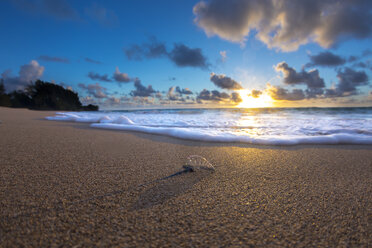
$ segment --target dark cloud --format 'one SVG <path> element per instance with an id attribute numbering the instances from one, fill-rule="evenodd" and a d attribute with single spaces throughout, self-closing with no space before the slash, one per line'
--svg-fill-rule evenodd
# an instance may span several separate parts
<path id="1" fill-rule="evenodd" d="M 145 51 L 141 46 L 134 44 L 135 45 L 131 45 L 129 48 L 125 48 L 123 49 L 124 53 L 129 60 L 142 60 L 145 55 Z"/>
<path id="2" fill-rule="evenodd" d="M 231 100 L 236 103 L 239 103 L 243 101 L 239 93 L 235 92 L 234 91 L 231 95 Z"/>
<path id="3" fill-rule="evenodd" d="M 283 73 L 284 77 L 284 83 L 290 85 L 294 85 L 303 84 L 307 85 L 308 88 L 321 88 L 325 87 L 325 85 L 324 81 L 319 75 L 319 71 L 315 69 L 308 72 L 307 72 L 303 70 L 301 72 L 297 72 L 294 68 L 288 66 L 288 64 L 284 62 L 280 62 L 282 63 L 277 64 L 275 68 L 277 71 L 281 71 Z"/>
<path id="4" fill-rule="evenodd" d="M 85 57 L 84 60 L 89 63 L 98 64 L 103 64 L 103 63 L 97 60 L 92 59 L 87 57 Z"/>
<path id="5" fill-rule="evenodd" d="M 111 96 L 107 97 L 106 101 L 105 99 L 104 105 L 109 106 L 116 106 L 120 104 L 122 99 L 121 98 L 113 97 L 115 96 Z"/>
<path id="6" fill-rule="evenodd" d="M 87 105 L 92 104 L 96 105 L 100 104 L 96 101 L 98 100 L 90 96 L 85 96 L 87 97 L 80 97 L 80 99 L 83 105 Z"/>
<path id="7" fill-rule="evenodd" d="M 193 94 L 193 92 L 188 88 L 182 88 L 182 89 L 178 86 L 175 88 L 176 92 L 177 92 L 182 95 L 184 94 L 187 95 Z"/>
<path id="8" fill-rule="evenodd" d="M 107 98 L 107 92 L 106 94 L 107 89 L 101 86 L 100 85 L 99 83 L 93 84 L 89 84 L 87 85 L 80 83 L 79 82 L 78 87 L 79 87 L 84 90 L 90 95 L 96 98 L 102 99 L 103 98 Z"/>
<path id="9" fill-rule="evenodd" d="M 359 58 L 358 56 L 351 55 L 353 56 L 351 56 L 348 58 L 348 62 L 354 62 L 360 59 Z"/>
<path id="10" fill-rule="evenodd" d="M 366 57 L 372 55 L 372 51 L 368 49 L 366 50 L 364 50 L 362 54 L 363 57 Z"/>
<path id="11" fill-rule="evenodd" d="M 129 74 L 120 72 L 118 67 L 116 67 L 116 69 L 113 75 L 114 80 L 119 83 L 127 83 L 131 81 L 133 80 L 127 75 Z"/>
<path id="12" fill-rule="evenodd" d="M 307 99 L 311 99 L 319 97 L 323 95 L 324 91 L 324 89 L 322 88 L 307 88 L 305 91 L 306 97 Z"/>
<path id="13" fill-rule="evenodd" d="M 77 19 L 78 17 L 77 11 L 65 0 L 43 0 L 39 2 L 41 2 L 47 13 L 58 18 L 63 19 Z"/>
<path id="14" fill-rule="evenodd" d="M 365 61 L 367 62 L 360 62 L 353 64 L 353 67 L 357 67 L 367 69 L 365 68 L 370 68 L 371 66 L 371 65 L 370 61 Z"/>
<path id="15" fill-rule="evenodd" d="M 372 21 L 372 2 L 365 0 L 356 0 L 352 1 L 334 0 L 293 1 L 283 0 L 236 0 L 232 1 L 218 0 L 211 0 L 207 2 L 201 1 L 195 5 L 193 11 L 195 15 L 195 23 L 205 31 L 208 36 L 217 35 L 224 39 L 235 42 L 244 42 L 249 35 L 250 31 L 255 30 L 255 37 L 263 42 L 270 48 L 277 48 L 283 51 L 292 51 L 297 50 L 299 46 L 311 42 L 315 42 L 324 47 L 328 48 L 342 40 L 353 38 L 363 39 L 370 36 L 372 32 L 372 27 L 370 24 Z"/>
<path id="16" fill-rule="evenodd" d="M 281 87 L 278 87 L 272 86 L 270 87 L 269 87 L 268 91 L 271 97 L 275 100 L 279 100 L 296 101 L 302 100 L 306 98 L 304 93 L 303 90 L 299 89 L 294 89 L 291 91 L 288 90 Z"/>
<path id="17" fill-rule="evenodd" d="M 195 67 L 205 69 L 209 66 L 207 59 L 203 54 L 201 48 L 191 48 L 181 43 L 174 44 L 173 50 L 168 51 L 165 45 L 165 43 L 157 41 L 156 37 L 150 37 L 150 41 L 141 45 L 134 44 L 128 48 L 123 49 L 126 56 L 129 60 L 141 60 L 145 58 L 149 59 L 154 58 L 158 58 L 163 57 L 167 58 L 171 61 L 176 65 L 180 67 Z"/>
<path id="18" fill-rule="evenodd" d="M 371 55 L 372 55 L 372 51 L 368 49 L 366 50 L 364 50 L 361 54 L 360 56 L 356 56 L 356 55 L 349 56 L 348 60 L 346 61 L 351 62 L 355 62 L 362 59 L 365 59 Z"/>
<path id="19" fill-rule="evenodd" d="M 367 74 L 363 71 L 357 71 L 347 67 L 342 70 L 338 71 L 337 78 L 338 76 L 338 83 L 334 89 L 327 89 L 326 92 L 326 97 L 341 97 L 355 95 L 359 92 L 357 92 L 357 87 L 370 84 L 369 83 L 369 79 Z"/>
<path id="20" fill-rule="evenodd" d="M 97 73 L 91 72 L 89 72 L 87 76 L 91 79 L 94 80 L 106 82 L 111 82 L 113 81 L 109 78 L 107 74 L 101 75 Z"/>
<path id="21" fill-rule="evenodd" d="M 4 71 L 1 75 L 1 77 L 4 82 L 5 87 L 7 91 L 11 91 L 19 89 L 21 89 L 26 86 L 32 82 L 37 81 L 35 80 L 40 79 L 43 74 L 45 68 L 44 67 L 39 65 L 39 64 L 36 60 L 32 60 L 29 64 L 22 65 L 20 68 L 18 76 L 13 77 L 10 70 L 8 70 Z"/>
<path id="22" fill-rule="evenodd" d="M 61 57 L 55 57 L 46 55 L 42 55 L 37 58 L 40 60 L 51 62 L 64 63 L 68 63 L 70 62 L 69 59 Z"/>
<path id="23" fill-rule="evenodd" d="M 324 87 L 310 87 L 308 84 L 308 88 L 304 90 L 300 89 L 294 89 L 291 91 L 282 87 L 273 86 L 269 86 L 267 90 L 273 99 L 277 100 L 281 100 L 296 101 L 306 99 L 319 99 L 341 97 L 345 97 L 359 94 L 358 87 L 370 84 L 369 83 L 369 79 L 367 74 L 363 71 L 357 71 L 346 66 L 343 70 L 338 70 L 337 76 L 338 82 L 334 88 L 328 89 L 324 89 Z M 287 74 L 284 81 L 286 84 L 293 85 L 299 84 L 304 80 L 297 80 L 297 76 L 294 72 L 290 70 L 282 62 L 280 70 L 284 70 Z"/>
<path id="24" fill-rule="evenodd" d="M 150 39 L 150 41 L 152 42 L 146 45 L 146 49 L 145 56 L 148 58 L 157 58 L 165 56 L 168 54 L 166 48 L 165 43 L 157 41 L 155 38 Z"/>
<path id="25" fill-rule="evenodd" d="M 93 3 L 93 5 L 88 8 L 85 9 L 85 14 L 95 20 L 103 26 L 108 27 L 112 27 L 118 25 L 119 21 L 118 17 L 117 16 L 113 10 L 107 9 L 95 3 Z"/>
<path id="26" fill-rule="evenodd" d="M 8 0 L 11 2 L 18 8 L 22 10 L 30 13 L 35 15 L 39 14 L 43 14 L 51 16 L 58 19 L 67 20 L 76 20 L 80 18 L 76 10 L 70 5 L 68 1 L 64 0 Z"/>
<path id="27" fill-rule="evenodd" d="M 223 74 L 219 75 L 215 74 L 216 73 L 211 73 L 210 76 L 210 80 L 218 87 L 224 89 L 235 90 L 242 89 L 242 86 L 237 82 L 231 78 L 224 75 Z"/>
<path id="28" fill-rule="evenodd" d="M 309 66 L 317 66 L 334 67 L 344 65 L 346 62 L 347 61 L 343 58 L 337 55 L 330 52 L 322 52 L 318 54 L 311 56 L 310 57 L 311 62 L 306 65 Z"/>
<path id="29" fill-rule="evenodd" d="M 180 94 L 176 91 L 176 87 L 172 86 L 174 87 L 170 87 L 167 93 L 167 96 L 168 100 L 173 101 L 184 101 L 184 100 Z"/>
<path id="30" fill-rule="evenodd" d="M 250 94 L 253 98 L 258 98 L 263 92 L 262 91 L 253 89 Z"/>
<path id="31" fill-rule="evenodd" d="M 201 49 L 199 48 L 190 48 L 183 44 L 175 44 L 173 49 L 172 50 L 169 54 L 169 56 L 170 60 L 174 62 L 177 66 L 182 67 L 196 67 L 205 69 L 208 68 L 207 58 L 203 55 Z"/>
<path id="32" fill-rule="evenodd" d="M 230 99 L 230 95 L 228 93 L 224 92 L 220 92 L 216 90 L 208 91 L 210 90 L 204 89 L 197 95 L 196 101 L 197 100 L 200 104 L 202 101 L 213 101 L 217 102 L 229 100 Z"/>
<path id="33" fill-rule="evenodd" d="M 183 97 L 183 95 L 188 95 L 193 94 L 188 88 L 182 89 L 178 86 L 171 86 L 166 93 L 166 99 L 163 100 L 165 100 L 183 102 L 183 103 L 190 99 L 189 97 Z M 157 98 L 162 99 L 161 93 L 160 96 L 157 94 L 161 92 L 158 92 L 156 95 Z"/>
<path id="34" fill-rule="evenodd" d="M 165 43 L 157 41 L 158 40 L 154 37 L 150 37 L 148 42 L 140 45 L 135 44 L 129 47 L 130 48 L 125 48 L 123 49 L 126 56 L 129 60 L 141 60 L 145 58 L 156 58 L 169 56 L 166 48 Z"/>
<path id="35" fill-rule="evenodd" d="M 135 90 L 131 91 L 130 95 L 136 97 L 148 97 L 155 93 L 157 92 L 153 89 L 151 85 L 149 85 L 146 87 L 140 83 L 142 82 L 138 79 L 136 79 L 135 78 L 134 83 Z"/>

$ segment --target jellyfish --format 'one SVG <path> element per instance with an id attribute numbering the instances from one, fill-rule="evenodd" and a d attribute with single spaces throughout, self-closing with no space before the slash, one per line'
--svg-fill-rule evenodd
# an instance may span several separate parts
<path id="1" fill-rule="evenodd" d="M 191 155 L 187 157 L 187 159 L 185 165 L 183 165 L 183 168 L 185 172 L 194 172 L 200 170 L 205 170 L 214 171 L 215 169 L 214 167 L 208 160 L 201 156 L 197 155 Z"/>

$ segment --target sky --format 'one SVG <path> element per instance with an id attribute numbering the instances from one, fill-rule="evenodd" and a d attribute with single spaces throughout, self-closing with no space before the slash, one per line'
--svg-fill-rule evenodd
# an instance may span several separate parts
<path id="1" fill-rule="evenodd" d="M 323 107 L 372 106 L 372 89 L 370 81 L 372 74 L 372 0 L 314 0 L 310 1 L 270 0 L 211 0 L 207 1 L 193 0 L 162 1 L 138 0 L 75 1 L 63 0 L 1 0 L 0 5 L 0 31 L 2 35 L 0 42 L 0 76 L 8 92 L 21 89 L 38 79 L 57 84 L 78 93 L 83 104 L 98 104 L 101 109 L 205 107 Z"/>

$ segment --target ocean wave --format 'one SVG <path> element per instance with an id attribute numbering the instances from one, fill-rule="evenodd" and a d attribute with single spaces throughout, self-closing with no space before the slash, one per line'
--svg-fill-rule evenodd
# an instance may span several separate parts
<path id="1" fill-rule="evenodd" d="M 56 116 L 47 117 L 48 120 L 83 122 L 91 123 L 92 127 L 99 128 L 139 132 L 169 136 L 189 140 L 215 142 L 231 142 L 255 144 L 270 145 L 324 144 L 372 144 L 372 113 L 368 111 L 362 115 L 360 110 L 355 113 L 348 110 L 334 111 L 323 111 L 317 112 L 313 109 L 305 110 L 301 108 L 301 113 L 291 110 L 273 111 L 269 113 L 263 112 L 247 114 L 247 111 L 240 111 L 206 110 L 193 112 L 180 110 L 178 115 L 177 110 L 167 111 L 158 110 L 116 112 L 80 112 L 56 113 Z"/>

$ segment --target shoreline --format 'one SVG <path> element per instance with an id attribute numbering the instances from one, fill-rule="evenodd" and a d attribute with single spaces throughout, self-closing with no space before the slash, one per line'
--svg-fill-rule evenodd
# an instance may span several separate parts
<path id="1" fill-rule="evenodd" d="M 275 135 L 249 136 L 236 134 L 231 129 L 226 132 L 219 131 L 211 132 L 207 130 L 190 128 L 182 128 L 189 125 L 182 126 L 152 125 L 150 122 L 144 125 L 133 123 L 132 118 L 136 116 L 131 116 L 131 114 L 118 116 L 116 112 L 104 113 L 106 112 L 96 112 L 91 115 L 87 113 L 81 114 L 77 112 L 58 112 L 45 118 L 50 121 L 60 121 L 72 123 L 86 123 L 91 128 L 96 128 L 106 130 L 110 130 L 126 132 L 132 132 L 164 136 L 178 139 L 186 141 L 195 141 L 201 143 L 207 143 L 234 144 L 239 145 L 244 144 L 256 146 L 287 146 L 310 145 L 318 146 L 327 145 L 362 145 L 372 146 L 372 141 L 371 136 L 359 135 L 364 134 L 364 130 L 351 129 L 350 132 L 341 133 L 324 130 L 329 135 L 322 135 L 310 133 L 299 133 L 293 134 L 288 130 L 288 135 L 279 134 Z M 262 132 L 258 128 L 256 132 Z M 169 109 L 164 110 L 169 111 Z"/>
<path id="2" fill-rule="evenodd" d="M 370 214 L 372 207 L 372 145 L 309 145 L 275 146 L 229 143 L 199 142 L 152 134 L 91 128 L 88 123 L 49 121 L 42 118 L 53 115 L 56 111 L 33 111 L 22 109 L 0 108 L 0 162 L 0 204 L 3 210 L 0 219 L 0 246 L 33 246 L 72 245 L 91 246 L 197 246 L 201 247 L 216 246 L 367 246 L 371 243 Z M 198 153 L 208 159 L 217 169 L 213 174 L 198 173 L 182 175 L 165 180 L 156 181 L 180 170 L 187 156 Z"/>

